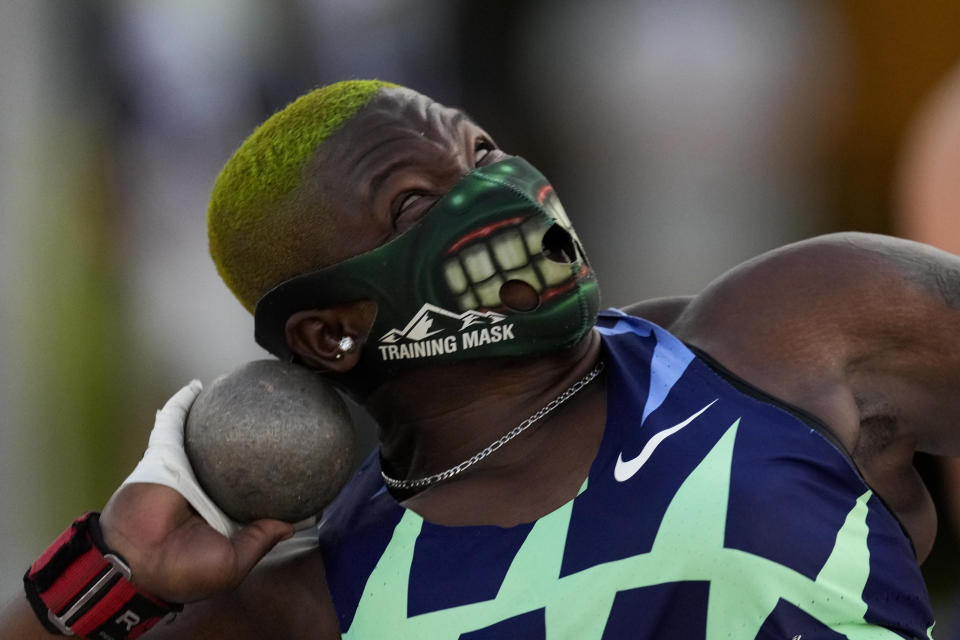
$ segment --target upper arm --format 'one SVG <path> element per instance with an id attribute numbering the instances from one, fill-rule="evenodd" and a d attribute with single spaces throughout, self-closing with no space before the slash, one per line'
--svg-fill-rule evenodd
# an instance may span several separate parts
<path id="1" fill-rule="evenodd" d="M 871 234 L 834 234 L 790 245 L 756 258 L 725 274 L 692 301 L 678 321 L 677 334 L 711 353 L 738 374 L 768 391 L 819 416 L 852 452 L 858 444 L 863 423 L 876 419 L 891 427 L 890 438 L 911 438 L 918 449 L 939 453 L 960 453 L 960 439 L 954 426 L 960 418 L 960 276 L 960 258 L 919 243 Z"/>

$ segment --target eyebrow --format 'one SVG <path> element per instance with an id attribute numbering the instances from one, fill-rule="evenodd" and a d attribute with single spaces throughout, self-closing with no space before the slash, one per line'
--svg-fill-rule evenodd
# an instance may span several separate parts
<path id="1" fill-rule="evenodd" d="M 359 166 L 371 155 L 386 145 L 401 139 L 405 137 L 405 133 L 401 132 L 392 137 L 373 143 L 366 149 L 351 163 L 355 166 Z M 383 128 L 396 127 L 398 123 L 392 122 L 385 122 L 373 128 L 369 133 L 375 132 Z"/>

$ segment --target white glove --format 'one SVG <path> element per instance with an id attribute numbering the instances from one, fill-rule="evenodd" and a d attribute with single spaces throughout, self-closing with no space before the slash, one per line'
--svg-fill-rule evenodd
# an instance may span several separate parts
<path id="1" fill-rule="evenodd" d="M 149 438 L 148 447 L 138 465 L 121 486 L 132 483 L 154 483 L 169 487 L 180 493 L 210 526 L 225 536 L 230 537 L 242 526 L 226 515 L 202 490 L 191 467 L 184 448 L 184 428 L 188 411 L 202 389 L 202 383 L 198 380 L 193 380 L 171 397 L 161 410 L 157 412 L 155 424 Z"/>

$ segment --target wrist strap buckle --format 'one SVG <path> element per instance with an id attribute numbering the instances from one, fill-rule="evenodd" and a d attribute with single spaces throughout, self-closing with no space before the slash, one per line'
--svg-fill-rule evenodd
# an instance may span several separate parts
<path id="1" fill-rule="evenodd" d="M 62 616 L 58 616 L 53 610 L 48 610 L 48 619 L 65 635 L 71 636 L 75 635 L 67 623 L 82 610 L 88 602 L 103 598 L 112 587 L 118 575 L 127 581 L 131 579 L 131 570 L 119 557 L 111 553 L 102 556 L 111 566 L 106 573 L 81 596 L 76 601 Z"/>
<path id="2" fill-rule="evenodd" d="M 24 577 L 25 594 L 41 622 L 50 633 L 102 640 L 118 640 L 138 638 L 156 623 L 182 609 L 182 605 L 168 603 L 139 590 L 131 581 L 131 568 L 120 555 L 106 547 L 99 525 L 98 514 L 87 513 L 68 528 L 28 570 Z"/>

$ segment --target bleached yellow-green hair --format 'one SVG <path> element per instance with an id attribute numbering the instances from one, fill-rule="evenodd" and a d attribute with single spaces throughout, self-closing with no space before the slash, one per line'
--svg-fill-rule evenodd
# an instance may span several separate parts
<path id="1" fill-rule="evenodd" d="M 258 299 L 270 288 L 291 277 L 327 265 L 318 263 L 317 251 L 329 241 L 331 229 L 323 202 L 315 198 L 302 199 L 305 170 L 322 143 L 349 120 L 383 88 L 397 85 L 374 80 L 352 80 L 329 85 L 307 93 L 277 112 L 257 128 L 234 153 L 220 173 L 213 187 L 207 217 L 210 253 L 223 280 L 244 306 L 252 312 Z"/>

